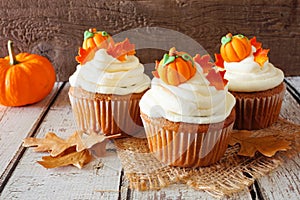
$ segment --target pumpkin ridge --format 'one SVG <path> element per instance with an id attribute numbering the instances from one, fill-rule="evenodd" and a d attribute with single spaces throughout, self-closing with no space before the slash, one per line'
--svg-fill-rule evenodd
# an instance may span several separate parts
<path id="1" fill-rule="evenodd" d="M 234 52 L 236 51 L 233 46 L 232 43 L 233 42 L 231 42 L 226 45 L 230 45 L 230 49 L 233 49 L 235 51 L 231 51 L 230 50 L 231 56 L 232 56 L 236 57 L 234 59 L 230 59 L 230 60 L 235 62 L 238 61 L 239 57 L 236 52 Z"/>
<path id="2" fill-rule="evenodd" d="M 174 63 L 174 67 L 176 79 L 174 80 L 177 80 L 178 84 L 177 84 L 178 86 L 181 82 L 180 77 L 181 76 L 178 71 L 178 67 L 177 64 L 179 64 L 175 62 L 177 62 L 175 58 Z"/>
<path id="3" fill-rule="evenodd" d="M 167 73 L 166 71 L 166 76 L 167 80 L 171 85 L 175 85 L 175 86 L 179 84 L 180 83 L 178 77 L 178 72 L 176 70 L 176 60 L 172 61 L 174 62 L 168 64 L 168 67 L 166 67 Z"/>
<path id="4" fill-rule="evenodd" d="M 185 72 L 189 72 L 187 74 L 187 78 L 186 76 L 187 79 L 191 77 L 192 72 L 190 68 L 188 67 L 186 67 L 187 71 Z M 195 68 L 194 64 L 193 67 Z"/>
<path id="5" fill-rule="evenodd" d="M 238 40 L 240 41 L 234 40 L 232 40 L 232 44 L 231 42 L 232 48 L 234 49 L 233 53 L 234 52 L 238 59 L 237 61 L 239 61 L 243 59 L 244 59 L 244 55 L 247 53 L 247 49 L 246 48 L 243 40 Z"/>
<path id="6" fill-rule="evenodd" d="M 230 59 L 227 58 L 227 54 L 225 48 L 225 47 L 226 46 L 222 45 L 221 44 L 220 53 L 224 61 L 228 61 Z"/>
<path id="7" fill-rule="evenodd" d="M 246 53 L 244 53 L 248 55 L 243 58 L 241 59 L 243 59 L 249 56 L 251 52 L 251 49 L 249 54 L 248 52 L 248 44 L 247 44 L 243 42 L 242 44 Z M 250 45 L 250 50 L 251 48 L 251 43 Z"/>

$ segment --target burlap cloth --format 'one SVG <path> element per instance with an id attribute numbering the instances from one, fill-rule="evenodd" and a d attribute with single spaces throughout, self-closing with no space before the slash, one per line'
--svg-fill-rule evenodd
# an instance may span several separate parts
<path id="1" fill-rule="evenodd" d="M 216 197 L 220 197 L 238 192 L 253 184 L 256 179 L 269 173 L 283 163 L 285 159 L 295 155 L 300 151 L 300 125 L 296 125 L 281 119 L 270 127 L 262 130 L 254 131 L 254 134 L 258 136 L 275 135 L 286 138 L 292 142 L 291 149 L 287 151 L 277 152 L 275 156 L 271 157 L 266 157 L 259 153 L 252 157 L 246 157 L 237 155 L 240 148 L 238 144 L 234 146 L 229 146 L 223 158 L 217 163 L 207 167 L 193 168 L 184 168 L 167 166 L 159 162 L 149 151 L 146 138 L 129 138 L 119 139 L 114 141 L 117 148 L 118 155 L 121 160 L 125 175 L 129 181 L 129 186 L 134 189 L 141 190 L 155 190 L 160 189 L 174 183 L 184 183 L 195 189 L 205 191 Z"/>

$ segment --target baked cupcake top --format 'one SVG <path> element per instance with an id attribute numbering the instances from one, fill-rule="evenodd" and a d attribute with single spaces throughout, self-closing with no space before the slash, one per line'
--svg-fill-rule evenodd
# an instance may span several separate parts
<path id="1" fill-rule="evenodd" d="M 201 57 L 198 53 L 193 59 L 189 54 L 182 52 L 178 52 L 175 48 L 171 48 L 169 54 L 165 54 L 163 58 L 160 62 L 156 61 L 156 70 L 153 72 L 154 76 L 151 83 L 151 89 L 145 93 L 140 102 L 140 108 L 143 113 L 154 118 L 162 117 L 174 122 L 181 122 L 203 124 L 215 123 L 223 121 L 230 113 L 235 103 L 235 98 L 228 92 L 227 81 L 223 78 L 224 72 L 218 71 L 213 68 L 213 63 L 209 62 L 210 58 L 207 54 Z"/>
<path id="2" fill-rule="evenodd" d="M 221 68 L 225 68 L 226 72 L 224 77 L 229 81 L 228 86 L 230 91 L 241 92 L 255 92 L 267 90 L 275 87 L 282 83 L 284 76 L 283 72 L 270 63 L 267 55 L 270 49 L 263 49 L 261 43 L 256 41 L 256 36 L 249 40 L 246 36 L 239 34 L 233 36 L 230 32 L 226 36 L 222 37 L 221 41 L 220 54 L 215 54 L 216 61 L 216 65 Z"/>
<path id="3" fill-rule="evenodd" d="M 130 43 L 130 41 L 126 38 L 123 42 L 115 43 L 112 37 L 104 31 L 98 31 L 95 29 L 90 29 L 89 31 L 85 31 L 83 44 L 79 49 L 76 59 L 78 63 L 76 71 L 69 77 L 70 85 L 74 87 L 80 87 L 85 90 L 91 92 L 105 94 L 109 94 L 124 95 L 132 93 L 139 93 L 150 87 L 150 79 L 144 72 L 144 66 L 140 63 L 138 58 L 135 55 L 135 45 Z"/>

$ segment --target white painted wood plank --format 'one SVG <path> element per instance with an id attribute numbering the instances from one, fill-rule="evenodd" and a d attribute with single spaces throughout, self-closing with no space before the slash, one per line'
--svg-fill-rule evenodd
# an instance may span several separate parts
<path id="1" fill-rule="evenodd" d="M 135 190 L 130 191 L 130 199 L 176 199 L 193 200 L 197 199 L 206 200 L 210 200 L 217 199 L 207 193 L 202 191 L 198 191 L 191 188 L 184 184 L 174 184 L 162 189 L 157 191 L 133 191 Z M 224 200 L 237 199 L 237 200 L 241 199 L 246 200 L 251 198 L 250 192 L 246 189 L 245 190 L 239 193 L 235 193 L 235 194 L 229 197 L 225 197 L 223 198 Z"/>
<path id="2" fill-rule="evenodd" d="M 296 76 L 292 77 L 286 77 L 286 79 L 299 93 L 300 91 L 300 76 Z"/>
<path id="3" fill-rule="evenodd" d="M 52 91 L 46 98 L 39 102 L 28 106 L 18 107 L 10 107 L 0 106 L 0 168 L 0 185 L 5 178 L 5 171 L 13 159 L 22 143 L 23 138 L 32 133 L 51 102 L 57 93 L 62 84 L 63 83 L 56 83 Z"/>
<path id="4" fill-rule="evenodd" d="M 299 154 L 293 158 L 285 160 L 282 166 L 278 168 L 269 175 L 265 176 L 258 180 L 258 184 L 262 195 L 264 199 L 276 200 L 287 199 L 300 199 L 300 154 Z M 300 124 L 300 106 L 293 98 L 289 93 L 286 93 L 285 98 L 281 111 L 281 117 L 285 118 L 294 123 Z"/>
<path id="5" fill-rule="evenodd" d="M 300 106 L 296 101 L 291 95 L 288 91 L 287 93 L 286 91 L 280 114 L 281 117 L 290 121 L 297 124 L 300 124 Z"/>
<path id="6" fill-rule="evenodd" d="M 122 168 L 113 145 L 108 145 L 107 153 L 105 157 L 97 158 L 87 165 L 82 169 L 78 169 L 72 166 L 63 167 L 55 169 L 45 169 L 35 162 L 46 154 L 33 152 L 33 149 L 27 149 L 4 189 L 0 197 L 4 199 L 91 199 L 118 199 L 121 170 Z M 38 131 L 37 137 L 44 137 L 45 133 L 51 131 L 56 133 L 61 137 L 65 138 L 72 134 L 76 129 L 71 108 L 67 94 L 69 85 L 66 85 L 44 119 Z M 99 162 L 104 164 L 103 168 L 97 169 L 96 167 Z"/>

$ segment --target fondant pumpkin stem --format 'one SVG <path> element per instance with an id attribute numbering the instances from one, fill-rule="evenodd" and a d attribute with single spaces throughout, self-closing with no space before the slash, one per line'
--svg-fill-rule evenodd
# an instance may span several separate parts
<path id="1" fill-rule="evenodd" d="M 173 47 L 169 50 L 169 56 L 175 56 L 176 54 L 176 49 L 177 48 Z"/>
<path id="2" fill-rule="evenodd" d="M 18 63 L 16 59 L 13 46 L 13 43 L 10 39 L 8 42 L 8 50 L 9 56 L 10 60 L 9 58 L 10 62 L 10 65 L 14 65 Z"/>
<path id="3" fill-rule="evenodd" d="M 230 33 L 229 33 L 225 36 L 228 38 L 232 38 L 232 34 Z"/>

